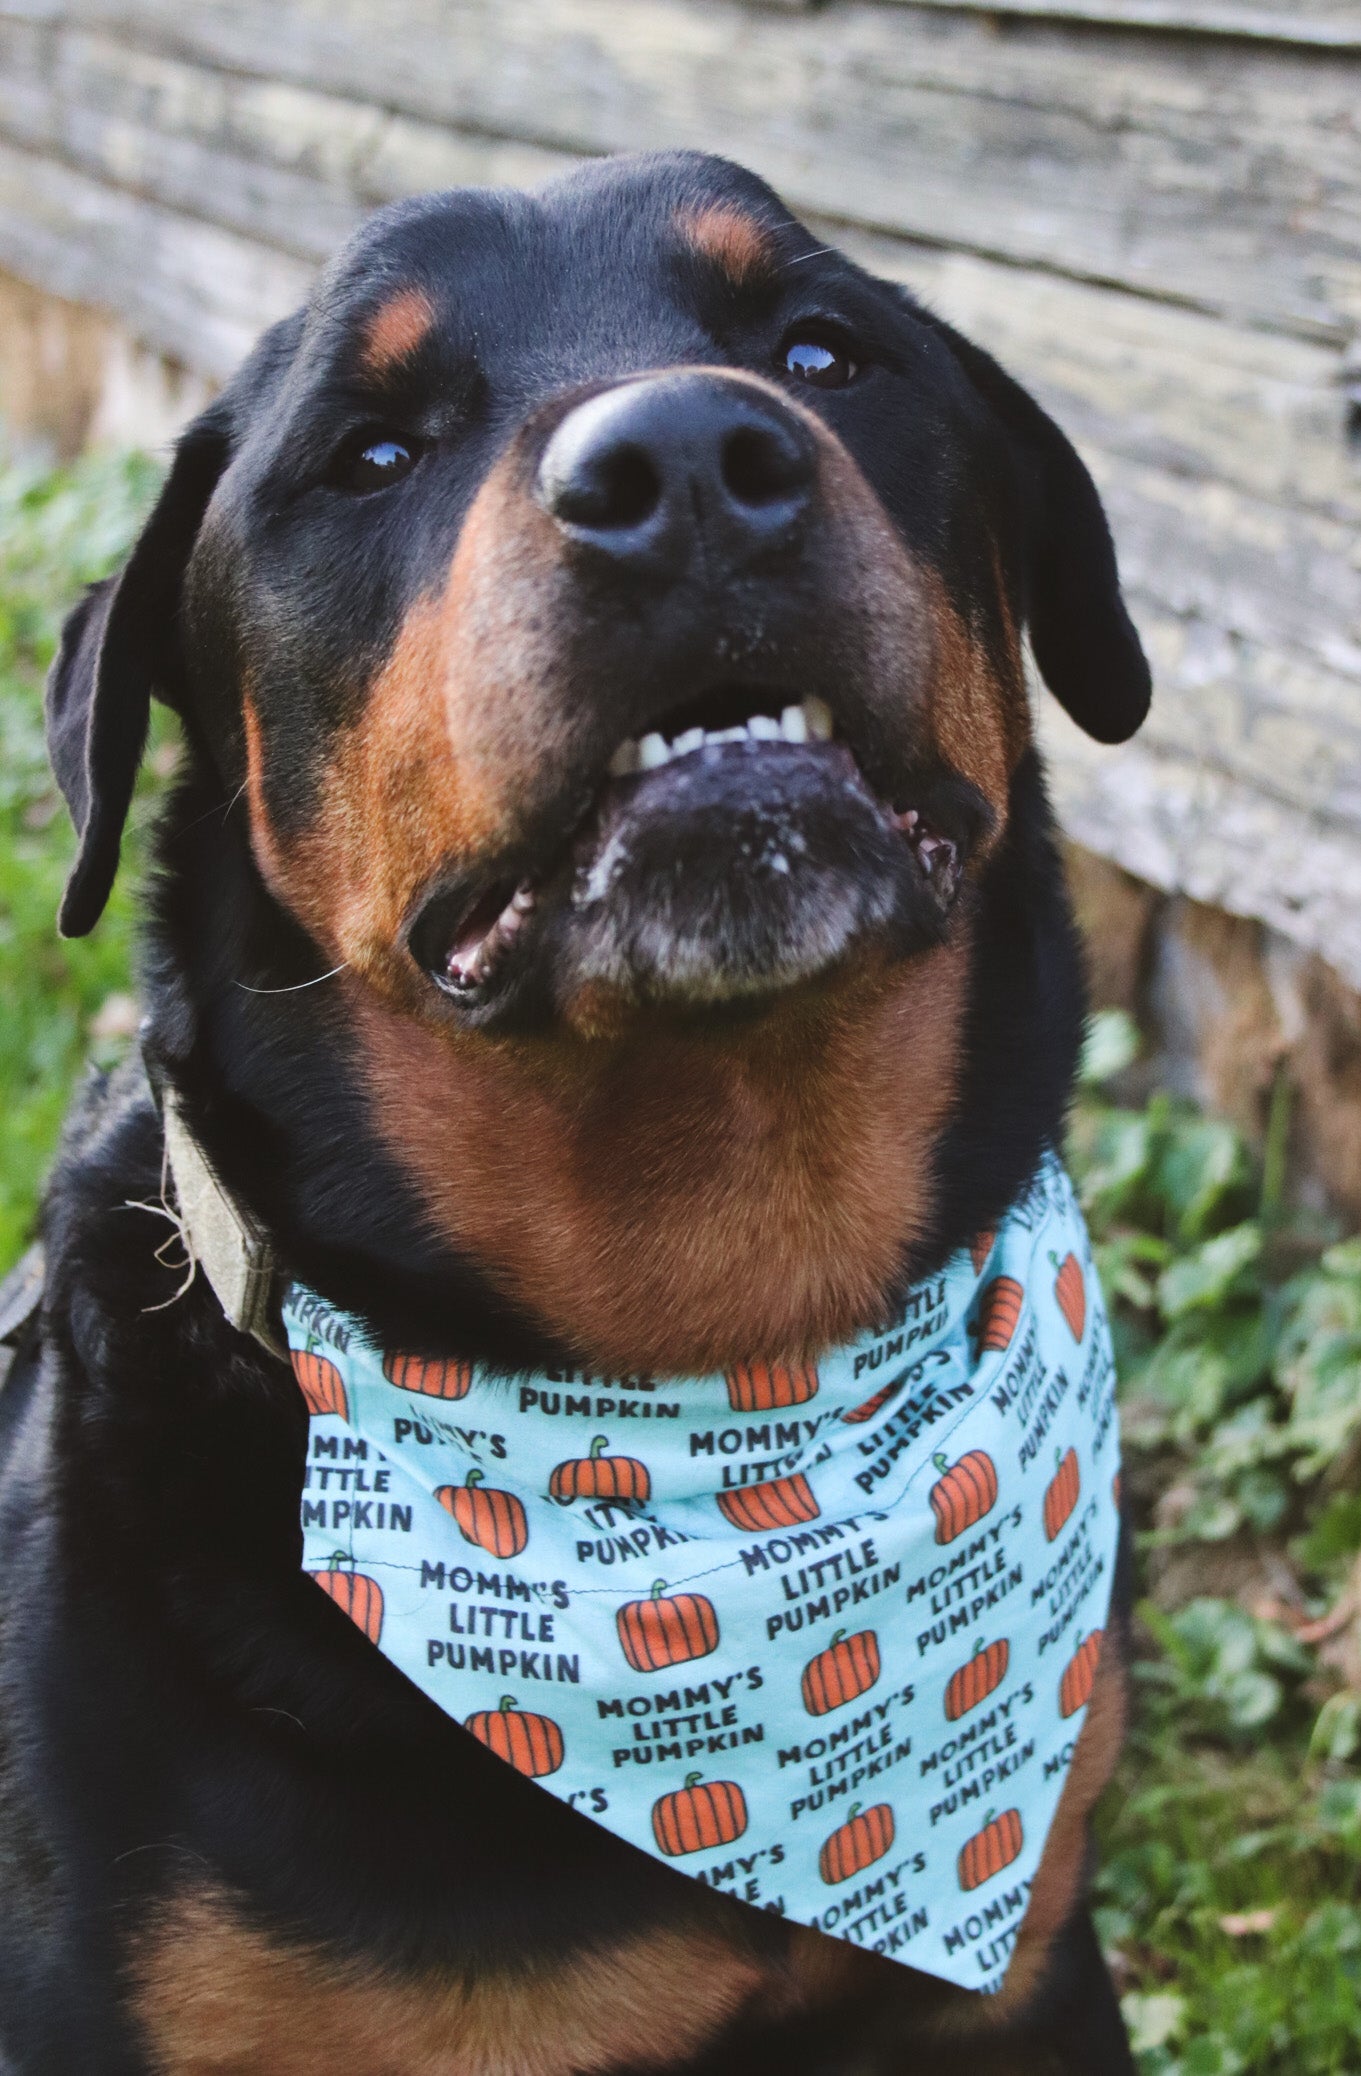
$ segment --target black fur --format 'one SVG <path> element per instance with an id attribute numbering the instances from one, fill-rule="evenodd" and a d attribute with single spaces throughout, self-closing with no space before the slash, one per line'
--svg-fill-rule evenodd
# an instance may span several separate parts
<path id="1" fill-rule="evenodd" d="M 141 1061 L 88 1087 L 72 1118 L 43 1215 L 50 1274 L 41 1331 L 0 1396 L 0 2063 L 28 2075 L 145 2076 L 123 2003 L 128 1938 L 184 1875 L 207 1870 L 263 1925 L 405 1971 L 528 1965 L 656 1926 L 716 1923 L 733 1942 L 777 1953 L 784 1929 L 641 1855 L 512 1773 L 403 1679 L 301 1573 L 298 1515 L 307 1419 L 290 1371 L 227 1325 L 201 1276 L 182 1296 L 171 1223 L 160 1212 L 163 1140 L 151 1085 Z M 264 889 L 238 801 L 241 720 L 219 601 L 255 575 L 231 560 L 241 524 L 278 578 L 259 610 L 294 647 L 297 698 L 271 746 L 271 807 L 286 825 L 320 742 L 393 632 L 393 603 L 446 561 L 473 489 L 521 416 L 558 388 L 668 361 L 744 357 L 752 351 L 721 281 L 646 259 L 652 201 L 733 196 L 812 250 L 768 189 L 736 169 L 683 157 L 586 169 L 555 191 L 561 234 L 551 262 L 531 240 L 531 203 L 506 195 L 433 198 L 386 212 L 328 274 L 307 317 L 277 328 L 182 446 L 162 498 L 122 577 L 96 589 L 71 620 L 49 695 L 53 763 L 82 840 L 61 927 L 88 930 L 108 895 L 153 690 L 183 713 L 187 766 L 161 821 L 145 961 L 149 1061 L 178 1086 L 202 1142 L 300 1277 L 364 1316 L 382 1339 L 521 1367 L 573 1359 L 438 1240 L 370 1120 L 344 1019 L 324 987 L 278 995 L 319 972 L 318 949 Z M 1113 741 L 1139 725 L 1148 688 L 1094 489 L 1062 435 L 984 355 L 845 262 L 828 262 L 828 286 L 912 376 L 916 416 L 905 426 L 897 391 L 855 423 L 828 407 L 904 535 L 979 612 L 993 580 L 949 485 L 966 449 L 971 481 L 987 483 L 1048 682 L 1089 732 Z M 980 882 L 963 1088 L 938 1154 L 938 1215 L 905 1275 L 920 1273 L 1003 1212 L 1061 1128 L 1083 1019 L 1080 965 L 1037 759 L 1016 772 L 1008 834 Z M 336 342 L 398 282 L 457 280 L 470 245 L 503 263 L 504 321 L 478 330 L 500 344 L 502 391 L 488 398 L 454 319 L 417 357 L 465 424 L 458 467 L 398 516 L 372 520 L 359 555 L 350 513 L 308 517 L 286 486 L 323 467 L 340 391 Z M 690 2075 L 952 2068 L 935 2028 L 951 1993 L 905 1970 L 880 2003 L 789 2027 L 732 2030 Z M 979 2075 L 1115 2076 L 1132 2067 L 1090 1925 L 1079 1912 L 1032 2010 L 1009 2035 L 963 2049 Z M 231 518 L 200 557 L 187 606 L 180 588 L 209 502 Z M 310 583 L 332 602 L 299 648 L 287 622 Z"/>

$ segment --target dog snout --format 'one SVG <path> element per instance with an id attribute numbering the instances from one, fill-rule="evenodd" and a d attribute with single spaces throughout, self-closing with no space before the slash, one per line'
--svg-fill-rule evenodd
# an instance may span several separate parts
<path id="1" fill-rule="evenodd" d="M 741 568 L 795 545 L 815 494 L 816 454 L 809 432 L 780 403 L 720 374 L 685 372 L 636 380 L 593 397 L 570 410 L 548 441 L 538 470 L 537 491 L 541 503 L 575 545 L 607 558 L 623 571 L 672 579 L 685 575 L 702 554 L 707 567 Z"/>

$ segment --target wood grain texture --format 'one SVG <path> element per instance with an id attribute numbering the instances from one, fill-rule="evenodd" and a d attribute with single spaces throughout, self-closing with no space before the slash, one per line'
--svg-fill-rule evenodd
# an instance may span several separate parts
<path id="1" fill-rule="evenodd" d="M 1361 50 L 1361 9 L 1356 0 L 1312 0 L 1296 9 L 1249 0 L 999 0 L 913 0 L 903 0 L 910 4 L 1010 15 L 1136 27 L 1174 35 L 1187 33 L 1251 38 L 1281 44 L 1352 51 Z"/>
<path id="2" fill-rule="evenodd" d="M 1163 297 L 1340 342 L 1361 319 L 1361 188 L 1356 65 L 1344 54 L 1261 48 L 1248 41 L 1202 38 L 1163 41 L 1131 29 L 1073 30 L 1048 22 L 841 0 L 809 14 L 753 10 L 719 0 L 391 0 L 377 34 L 369 0 L 195 0 L 69 0 L 64 19 L 235 71 L 273 77 L 423 119 L 570 152 L 654 148 L 663 142 L 741 153 L 802 209 Z"/>
<path id="3" fill-rule="evenodd" d="M 1361 463 L 1347 433 L 1361 326 L 1361 69 L 1349 54 L 1361 0 L 1317 0 L 1286 24 L 1254 0 L 1031 0 L 984 12 L 977 0 L 840 0 L 815 10 L 742 8 L 731 0 L 394 0 L 379 31 L 363 0 L 199 0 L 188 10 L 162 0 L 0 1 L 0 264 L 67 297 L 113 310 L 157 349 L 220 379 L 264 325 L 302 299 L 314 270 L 370 208 L 405 193 L 461 183 L 534 184 L 589 151 L 686 142 L 743 156 L 866 265 L 902 279 L 1015 370 L 1078 441 L 1110 509 L 1128 592 L 1158 675 L 1153 716 L 1135 751 L 1093 752 L 1055 715 L 1045 720 L 1062 811 L 1078 838 L 1156 882 L 1268 920 L 1361 978 L 1361 497 Z"/>

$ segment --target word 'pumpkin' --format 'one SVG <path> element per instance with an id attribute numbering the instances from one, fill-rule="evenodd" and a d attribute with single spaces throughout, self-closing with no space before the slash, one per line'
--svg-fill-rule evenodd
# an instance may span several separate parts
<path id="1" fill-rule="evenodd" d="M 1058 1456 L 1056 1471 L 1045 1492 L 1043 1508 L 1044 1529 L 1047 1540 L 1053 1542 L 1073 1512 L 1080 1494 L 1080 1476 L 1079 1461 L 1075 1449 L 1070 1447 L 1066 1453 Z"/>
<path id="2" fill-rule="evenodd" d="M 379 1583 L 368 1575 L 350 1569 L 334 1568 L 310 1573 L 316 1583 L 354 1622 L 372 1643 L 380 1641 L 384 1609 L 384 1597 Z"/>
<path id="3" fill-rule="evenodd" d="M 428 1360 L 411 1354 L 389 1353 L 383 1359 L 383 1374 L 390 1383 L 399 1388 L 448 1401 L 464 1399 L 471 1387 L 474 1372 L 471 1363 L 457 1358 Z"/>
<path id="4" fill-rule="evenodd" d="M 788 1365 L 738 1364 L 725 1376 L 731 1408 L 736 1411 L 759 1412 L 805 1403 L 816 1395 L 819 1387 L 818 1372 L 813 1364 Z"/>
<path id="5" fill-rule="evenodd" d="M 702 1595 L 686 1593 L 667 1596 L 663 1580 L 653 1585 L 650 1598 L 628 1602 L 617 1611 L 616 1620 L 621 1647 L 629 1664 L 635 1671 L 648 1672 L 702 1657 L 716 1650 L 719 1642 L 719 1625 L 713 1603 Z"/>
<path id="6" fill-rule="evenodd" d="M 876 1683 L 882 1673 L 877 1634 L 869 1629 L 848 1637 L 844 1630 L 837 1630 L 829 1645 L 805 1665 L 801 1678 L 801 1688 L 805 1709 L 814 1716 L 823 1715 L 859 1697 Z"/>
<path id="7" fill-rule="evenodd" d="M 698 1771 L 687 1774 L 684 1787 L 658 1799 L 652 1809 L 652 1827 L 660 1851 L 672 1857 L 724 1845 L 742 1836 L 748 1825 L 748 1813 L 743 1791 L 735 1781 L 718 1781 L 701 1785 L 702 1777 Z"/>
<path id="8" fill-rule="evenodd" d="M 348 1401 L 343 1380 L 336 1364 L 315 1351 L 322 1345 L 315 1336 L 309 1336 L 306 1349 L 291 1351 L 290 1360 L 297 1381 L 302 1391 L 310 1413 L 314 1415 L 336 1414 L 344 1421 L 349 1419 Z"/>
<path id="9" fill-rule="evenodd" d="M 988 1697 L 1006 1676 L 1010 1653 L 1008 1639 L 999 1639 L 986 1646 L 981 1638 L 975 1645 L 974 1655 L 954 1672 L 947 1686 L 945 1698 L 945 1716 L 955 1722 Z"/>
<path id="10" fill-rule="evenodd" d="M 443 1486 L 436 1489 L 435 1498 L 455 1519 L 465 1540 L 502 1559 L 516 1556 L 526 1547 L 529 1537 L 526 1509 L 518 1496 L 511 1492 L 483 1486 L 483 1471 L 470 1469 L 464 1487 Z"/>
<path id="11" fill-rule="evenodd" d="M 550 1475 L 549 1490 L 552 1497 L 564 1503 L 583 1498 L 645 1503 L 651 1495 L 651 1476 L 643 1463 L 630 1457 L 604 1455 L 608 1445 L 607 1437 L 599 1436 L 591 1443 L 588 1458 L 568 1460 L 556 1466 Z"/>
<path id="12" fill-rule="evenodd" d="M 1004 1351 L 1010 1344 L 1021 1316 L 1024 1302 L 1024 1289 L 1017 1280 L 1009 1276 L 999 1276 L 987 1285 L 980 1298 L 977 1319 L 978 1350 Z"/>
<path id="13" fill-rule="evenodd" d="M 859 1804 L 852 1805 L 846 1822 L 827 1838 L 819 1852 L 819 1872 L 824 1883 L 833 1885 L 851 1878 L 884 1856 L 893 1844 L 896 1830 L 894 1814 L 890 1805 L 884 1803 L 862 1810 Z"/>
<path id="14" fill-rule="evenodd" d="M 1099 1629 L 1089 1633 L 1065 1668 L 1060 1685 L 1060 1715 L 1066 1719 L 1088 1704 L 1092 1694 L 1103 1641 L 1103 1631 Z"/>
<path id="15" fill-rule="evenodd" d="M 795 1525 L 818 1517 L 820 1508 L 807 1478 L 800 1472 L 784 1478 L 718 1494 L 717 1503 L 725 1518 L 734 1526 L 746 1532 L 759 1532 Z"/>
<path id="16" fill-rule="evenodd" d="M 556 1772 L 563 1764 L 565 1748 L 562 1732 L 558 1724 L 547 1716 L 519 1710 L 513 1697 L 505 1696 L 495 1711 L 480 1711 L 467 1718 L 465 1728 L 497 1756 L 528 1777 L 536 1778 Z"/>
<path id="17" fill-rule="evenodd" d="M 999 1489 L 996 1468 L 990 1456 L 983 1450 L 971 1450 L 951 1467 L 943 1453 L 933 1457 L 934 1466 L 942 1474 L 928 1496 L 936 1516 L 936 1543 L 949 1543 L 987 1514 L 996 1503 Z"/>
<path id="18" fill-rule="evenodd" d="M 958 1856 L 958 1877 L 962 1890 L 973 1890 L 989 1880 L 1018 1857 L 1024 1844 L 1020 1812 L 1013 1807 L 994 1818 L 990 1812 L 983 1828 L 966 1841 Z"/>

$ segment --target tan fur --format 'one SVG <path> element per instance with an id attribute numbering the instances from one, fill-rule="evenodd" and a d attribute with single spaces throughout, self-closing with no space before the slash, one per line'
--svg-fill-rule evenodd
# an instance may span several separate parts
<path id="1" fill-rule="evenodd" d="M 353 1009 L 380 1129 L 419 1188 L 437 1229 L 484 1267 L 489 1279 L 604 1368 L 701 1373 L 747 1356 L 792 1357 L 842 1339 L 873 1318 L 882 1290 L 930 1213 L 929 1157 L 954 1093 L 966 958 L 958 945 L 783 1007 L 743 1035 L 688 1032 L 658 1019 L 615 1046 L 567 1039 L 515 1046 L 426 1029 L 353 989 Z"/>
<path id="2" fill-rule="evenodd" d="M 758 1962 L 709 1933 L 658 1932 L 517 1976 L 485 1974 L 466 1980 L 405 1977 L 331 1956 L 316 1946 L 288 1942 L 250 1922 L 223 1888 L 206 1882 L 163 1904 L 139 1934 L 130 1957 L 132 2008 L 156 2076 L 404 2076 L 568 2076 L 616 2065 L 660 2066 L 692 2055 L 770 1984 Z"/>
<path id="3" fill-rule="evenodd" d="M 435 311 L 425 292 L 413 287 L 401 291 L 384 304 L 369 318 L 362 335 L 361 363 L 372 375 L 385 373 L 417 350 L 435 324 Z"/>
<path id="4" fill-rule="evenodd" d="M 678 211 L 674 222 L 690 248 L 717 265 L 737 289 L 746 288 L 773 280 L 776 270 L 775 248 L 769 229 L 733 204 L 714 204 L 701 210 L 685 209 Z"/>

